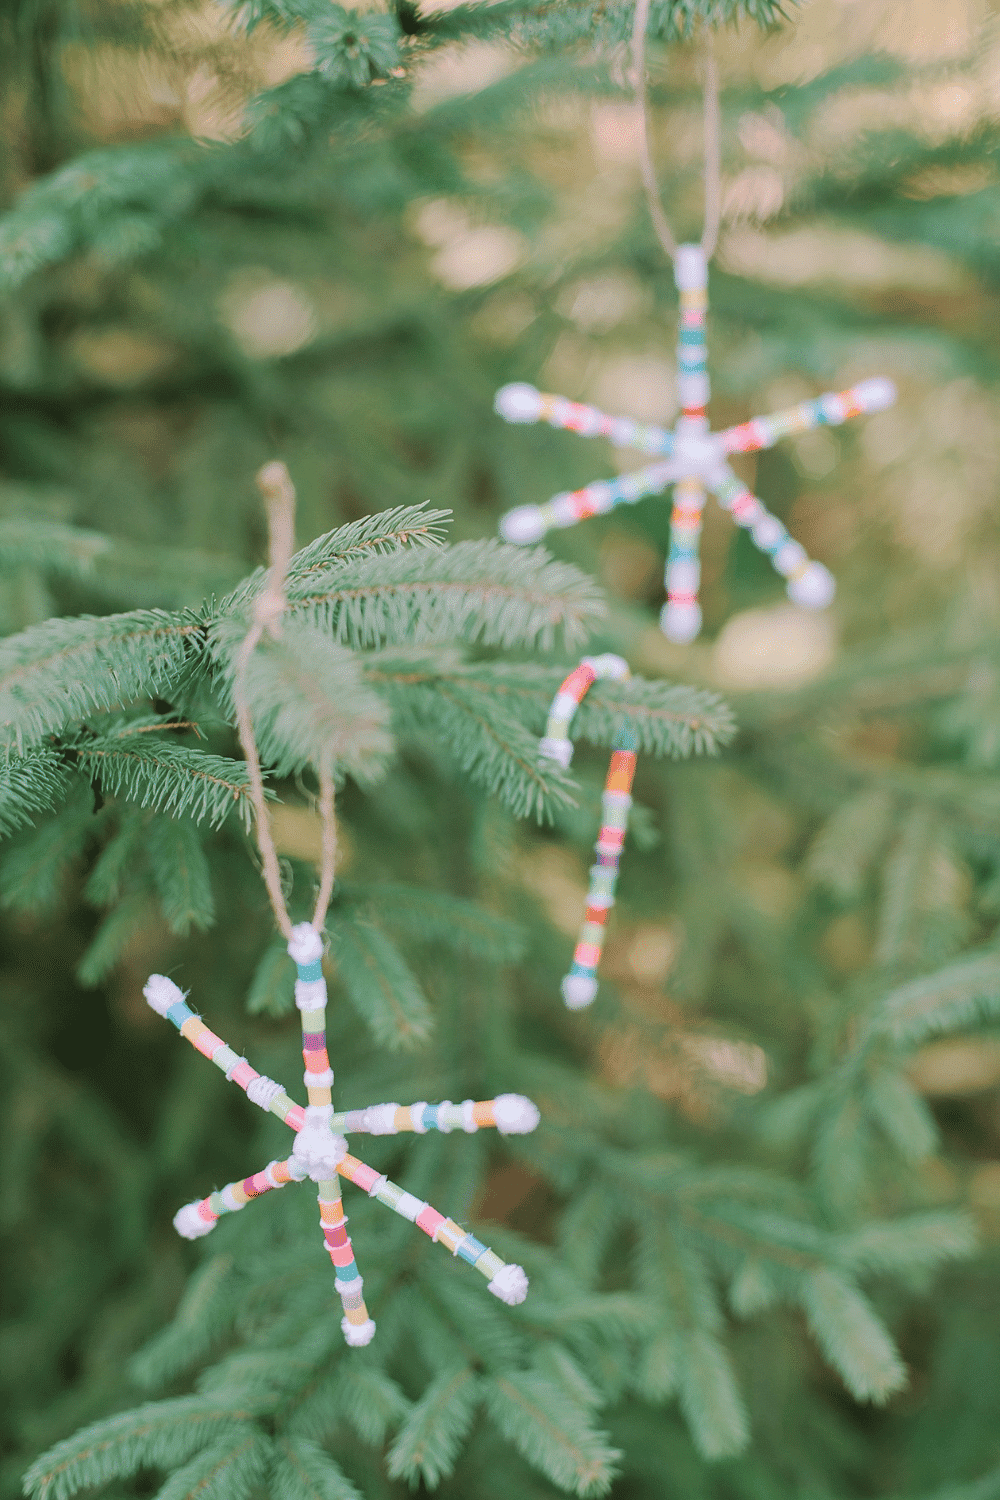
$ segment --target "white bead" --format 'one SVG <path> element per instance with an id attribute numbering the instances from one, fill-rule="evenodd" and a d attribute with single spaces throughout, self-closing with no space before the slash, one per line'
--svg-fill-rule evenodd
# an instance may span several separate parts
<path id="1" fill-rule="evenodd" d="M 525 1301 L 528 1288 L 528 1279 L 522 1267 L 515 1264 L 505 1264 L 488 1284 L 488 1290 L 508 1305 L 515 1306 Z"/>
<path id="2" fill-rule="evenodd" d="M 501 518 L 499 527 L 501 536 L 507 542 L 519 545 L 531 544 L 539 541 L 545 534 L 547 528 L 539 506 L 527 505 L 512 509 Z"/>
<path id="3" fill-rule="evenodd" d="M 852 390 L 853 397 L 865 412 L 870 413 L 886 409 L 894 403 L 897 397 L 897 388 L 890 379 L 883 377 L 873 377 L 858 383 Z"/>
<path id="4" fill-rule="evenodd" d="M 613 653 L 607 653 L 594 657 L 586 657 L 582 658 L 582 664 L 589 665 L 597 677 L 603 680 L 623 681 L 628 679 L 630 675 L 630 669 L 628 663 L 620 656 Z"/>
<path id="5" fill-rule="evenodd" d="M 307 1089 L 312 1088 L 331 1088 L 334 1081 L 334 1075 L 332 1069 L 327 1069 L 321 1072 L 312 1073 L 306 1070 L 303 1075 L 303 1082 Z"/>
<path id="6" fill-rule="evenodd" d="M 666 574 L 668 590 L 685 593 L 697 593 L 700 581 L 700 565 L 697 560 L 682 558 L 668 564 Z"/>
<path id="7" fill-rule="evenodd" d="M 573 751 L 573 744 L 568 738 L 562 739 L 545 737 L 539 741 L 539 757 L 556 761 L 564 770 L 568 770 L 572 759 Z"/>
<path id="8" fill-rule="evenodd" d="M 172 1006 L 185 998 L 185 993 L 171 980 L 167 976 L 152 974 L 143 988 L 143 994 L 148 1004 L 159 1014 L 164 1017 Z"/>
<path id="9" fill-rule="evenodd" d="M 696 604 L 688 603 L 673 603 L 668 601 L 660 611 L 660 629 L 667 639 L 676 644 L 688 644 L 696 638 L 701 628 L 702 614 L 700 607 Z"/>
<path id="10" fill-rule="evenodd" d="M 674 262 L 675 283 L 680 290 L 691 290 L 707 287 L 707 260 L 701 246 L 696 244 L 682 244 L 677 247 Z"/>
<path id="11" fill-rule="evenodd" d="M 820 609 L 827 607 L 833 600 L 836 590 L 835 578 L 822 563 L 812 562 L 804 572 L 788 583 L 786 591 L 792 601 L 807 608 Z"/>
<path id="12" fill-rule="evenodd" d="M 775 552 L 772 559 L 773 565 L 778 572 L 787 577 L 800 571 L 808 564 L 808 557 L 801 545 L 793 540 L 788 538 Z"/>
<path id="13" fill-rule="evenodd" d="M 598 987 L 596 979 L 578 975 L 568 975 L 562 980 L 561 990 L 566 1006 L 571 1009 L 575 1010 L 584 1008 L 590 1005 L 596 997 Z"/>
<path id="14" fill-rule="evenodd" d="M 573 492 L 564 491 L 556 494 L 551 497 L 546 507 L 549 518 L 549 525 L 557 527 L 567 527 L 576 524 L 578 517 Z"/>
<path id="15" fill-rule="evenodd" d="M 275 1099 L 284 1092 L 282 1085 L 261 1074 L 247 1085 L 246 1092 L 248 1099 L 260 1108 L 267 1110 Z"/>
<path id="16" fill-rule="evenodd" d="M 785 527 L 774 517 L 766 513 L 751 529 L 751 535 L 756 545 L 763 550 L 767 550 L 779 543 L 785 534 Z"/>
<path id="17" fill-rule="evenodd" d="M 474 1133 L 478 1132 L 479 1127 L 475 1120 L 473 1111 L 475 1101 L 468 1099 L 462 1102 L 462 1127 L 464 1132 L 469 1133 Z"/>
<path id="18" fill-rule="evenodd" d="M 422 1134 L 427 1133 L 428 1127 L 423 1122 L 423 1115 L 428 1106 L 426 1101 L 420 1101 L 410 1105 L 410 1109 L 411 1121 L 414 1132 Z"/>
<path id="19" fill-rule="evenodd" d="M 215 1226 L 217 1219 L 205 1220 L 198 1211 L 198 1201 L 184 1205 L 173 1217 L 173 1224 L 177 1233 L 183 1237 L 190 1240 L 201 1237 L 209 1233 Z"/>
<path id="20" fill-rule="evenodd" d="M 395 1115 L 400 1106 L 396 1103 L 385 1103 L 385 1104 L 370 1106 L 365 1109 L 363 1118 L 366 1131 L 373 1135 L 383 1135 L 396 1134 Z"/>
<path id="21" fill-rule="evenodd" d="M 541 1116 L 536 1105 L 525 1096 L 517 1094 L 501 1094 L 494 1101 L 494 1118 L 497 1130 L 502 1135 L 531 1133 L 537 1126 Z"/>
<path id="22" fill-rule="evenodd" d="M 364 1324 L 358 1325 L 350 1323 L 345 1316 L 341 1322 L 342 1331 L 346 1343 L 352 1347 L 360 1347 L 368 1345 L 374 1336 L 376 1325 L 370 1317 Z"/>
<path id="23" fill-rule="evenodd" d="M 327 1003 L 327 993 L 325 981 L 322 977 L 316 980 L 295 980 L 294 989 L 295 1005 L 302 1011 L 318 1010 L 324 1009 Z"/>
<path id="24" fill-rule="evenodd" d="M 700 372 L 678 373 L 677 381 L 679 398 L 683 406 L 692 407 L 698 407 L 706 405 L 710 396 L 710 386 L 707 374 Z"/>
<path id="25" fill-rule="evenodd" d="M 613 508 L 616 492 L 615 488 L 611 483 L 604 481 L 594 481 L 586 487 L 589 504 L 594 513 L 605 513 Z"/>
<path id="26" fill-rule="evenodd" d="M 294 926 L 287 950 L 297 964 L 310 964 L 321 958 L 323 953 L 323 939 L 311 923 L 305 922 Z"/>
<path id="27" fill-rule="evenodd" d="M 511 383 L 501 388 L 496 394 L 494 408 L 498 415 L 510 423 L 528 423 L 537 421 L 540 415 L 542 403 L 541 393 L 534 387 L 526 383 Z"/>

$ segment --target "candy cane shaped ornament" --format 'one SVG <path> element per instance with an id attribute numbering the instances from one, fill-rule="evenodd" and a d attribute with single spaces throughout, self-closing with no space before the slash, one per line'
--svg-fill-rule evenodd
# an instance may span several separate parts
<path id="1" fill-rule="evenodd" d="M 374 1105 L 363 1110 L 335 1113 L 332 1104 L 333 1075 L 326 1050 L 325 1025 L 327 994 L 322 969 L 323 940 L 313 924 L 303 923 L 294 928 L 287 948 L 297 965 L 295 1000 L 301 1013 L 307 1106 L 295 1104 L 279 1083 L 260 1074 L 207 1027 L 188 1006 L 183 992 L 167 976 L 151 975 L 143 990 L 149 1006 L 174 1024 L 183 1037 L 245 1091 L 251 1102 L 281 1118 L 297 1134 L 290 1157 L 182 1207 L 173 1218 L 175 1229 L 190 1240 L 209 1233 L 223 1214 L 237 1211 L 264 1192 L 308 1179 L 316 1183 L 322 1233 L 335 1270 L 334 1285 L 343 1306 L 342 1331 L 349 1346 L 366 1346 L 376 1329 L 368 1312 L 341 1199 L 339 1179 L 343 1176 L 479 1271 L 488 1280 L 488 1290 L 510 1306 L 524 1301 L 529 1283 L 521 1266 L 505 1262 L 472 1234 L 349 1153 L 346 1135 L 462 1130 L 468 1133 L 491 1127 L 506 1135 L 532 1132 L 540 1121 L 537 1107 L 523 1095 L 507 1094 L 485 1101 Z"/>
<path id="2" fill-rule="evenodd" d="M 658 462 L 614 480 L 593 482 L 577 492 L 561 492 L 544 504 L 520 506 L 502 516 L 499 530 L 506 541 L 519 544 L 536 543 L 552 528 L 563 527 L 674 487 L 669 553 L 665 573 L 666 599 L 659 625 L 668 639 L 681 644 L 695 639 L 701 628 L 699 542 L 706 491 L 710 491 L 787 581 L 786 592 L 794 602 L 811 609 L 825 608 L 834 598 L 835 581 L 823 564 L 810 559 L 784 526 L 738 478 L 726 460 L 730 454 L 759 451 L 773 446 L 782 438 L 888 408 L 897 396 L 891 380 L 872 377 L 840 393 L 828 393 L 790 409 L 712 434 L 706 412 L 710 391 L 706 360 L 707 259 L 700 245 L 677 245 L 673 265 L 681 305 L 676 368 L 680 414 L 673 429 L 644 425 L 520 384 L 507 385 L 496 394 L 495 411 L 510 424 L 543 422 L 587 436 L 603 436 L 616 445 L 658 455 Z"/>
<path id="3" fill-rule="evenodd" d="M 617 732 L 602 797 L 601 825 L 595 848 L 596 863 L 592 866 L 584 920 L 580 930 L 570 971 L 561 982 L 561 991 L 568 1009 L 582 1009 L 593 1003 L 598 989 L 596 974 L 601 957 L 608 914 L 614 903 L 620 858 L 627 829 L 638 744 L 634 733 L 625 722 Z M 615 654 L 583 659 L 561 685 L 553 701 L 538 753 L 568 769 L 574 750 L 568 734 L 571 719 L 592 684 L 598 680 L 625 681 L 630 675 L 627 663 Z"/>

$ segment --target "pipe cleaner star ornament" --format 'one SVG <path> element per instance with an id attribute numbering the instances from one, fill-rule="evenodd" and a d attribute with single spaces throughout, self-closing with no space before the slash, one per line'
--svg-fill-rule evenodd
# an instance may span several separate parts
<path id="1" fill-rule="evenodd" d="M 651 0 L 636 0 L 632 42 L 640 169 L 651 221 L 661 246 L 672 263 L 681 306 L 676 366 L 680 415 L 672 430 L 649 426 L 519 384 L 506 385 L 497 393 L 495 409 L 509 423 L 544 422 L 588 436 L 606 436 L 616 445 L 659 456 L 657 462 L 613 481 L 596 481 L 579 490 L 557 494 L 545 504 L 516 507 L 501 519 L 500 532 L 509 543 L 537 543 L 546 532 L 674 488 L 669 554 L 665 574 L 667 601 L 660 614 L 661 630 L 674 643 L 693 641 L 701 627 L 699 540 L 707 491 L 711 491 L 787 581 L 788 596 L 797 604 L 820 609 L 831 602 L 836 588 L 828 569 L 813 560 L 729 467 L 728 455 L 767 449 L 784 437 L 891 406 L 896 393 L 891 380 L 877 378 L 718 433 L 711 433 L 706 411 L 710 393 L 704 332 L 708 302 L 708 264 L 717 242 L 721 215 L 721 153 L 718 79 L 710 40 L 706 38 L 704 105 L 705 171 L 705 221 L 700 244 L 677 244 L 663 208 L 650 151 L 647 113 L 645 48 Z"/>
<path id="2" fill-rule="evenodd" d="M 794 602 L 815 610 L 829 605 L 835 593 L 835 580 L 823 564 L 813 560 L 729 467 L 728 456 L 771 448 L 782 438 L 887 408 L 896 398 L 895 386 L 889 379 L 872 378 L 839 393 L 828 393 L 794 407 L 712 434 L 706 412 L 710 391 L 706 362 L 707 259 L 700 245 L 684 244 L 675 248 L 674 269 L 680 300 L 677 378 L 680 415 L 673 429 L 644 425 L 519 383 L 507 385 L 496 394 L 495 411 L 510 423 L 542 422 L 659 456 L 655 463 L 614 480 L 593 482 L 578 491 L 558 493 L 544 504 L 516 507 L 502 518 L 499 531 L 507 542 L 527 544 L 539 541 L 549 529 L 566 526 L 674 487 L 669 554 L 665 572 L 667 599 L 660 616 L 660 627 L 669 640 L 682 644 L 695 639 L 701 627 L 699 541 L 707 492 L 711 492 L 787 581 L 787 594 Z"/>
<path id="3" fill-rule="evenodd" d="M 183 1207 L 174 1215 L 174 1228 L 190 1240 L 211 1232 L 222 1214 L 238 1211 L 265 1192 L 307 1179 L 316 1183 L 322 1233 L 335 1270 L 334 1286 L 343 1304 L 342 1332 L 350 1346 L 368 1345 L 376 1329 L 363 1298 L 363 1280 L 356 1266 L 338 1181 L 343 1176 L 376 1200 L 418 1226 L 427 1236 L 476 1268 L 487 1279 L 489 1291 L 511 1306 L 524 1301 L 529 1281 L 520 1265 L 505 1262 L 473 1235 L 348 1152 L 347 1134 L 391 1135 L 406 1131 L 474 1132 L 483 1127 L 494 1127 L 502 1134 L 532 1132 L 540 1119 L 536 1106 L 526 1097 L 509 1093 L 485 1102 L 380 1104 L 361 1110 L 334 1113 L 331 1093 L 333 1077 L 326 1048 L 325 1025 L 327 994 L 322 968 L 323 939 L 311 923 L 294 926 L 287 949 L 298 967 L 294 998 L 301 1015 L 308 1106 L 295 1104 L 280 1084 L 258 1072 L 223 1041 L 188 1007 L 184 993 L 165 975 L 151 975 L 143 991 L 149 1006 L 174 1024 L 183 1037 L 245 1091 L 251 1102 L 281 1119 L 297 1134 L 290 1156 Z"/>
<path id="4" fill-rule="evenodd" d="M 509 1306 L 524 1301 L 529 1283 L 522 1266 L 506 1262 L 468 1231 L 348 1152 L 347 1134 L 393 1135 L 402 1132 L 474 1132 L 490 1126 L 505 1134 L 533 1132 L 539 1121 L 539 1109 L 526 1097 L 509 1093 L 487 1101 L 372 1105 L 365 1109 L 335 1114 L 332 1101 L 333 1074 L 326 1047 L 326 985 L 322 970 L 323 926 L 334 884 L 337 842 L 332 768 L 325 762 L 317 768 L 322 839 L 321 871 L 312 921 L 293 926 L 286 906 L 246 687 L 247 668 L 265 633 L 278 636 L 286 604 L 285 579 L 294 544 L 294 489 L 284 464 L 272 463 L 256 476 L 268 509 L 271 563 L 264 587 L 254 601 L 250 627 L 235 656 L 232 694 L 237 730 L 244 753 L 263 878 L 275 918 L 297 968 L 294 999 L 301 1016 L 307 1106 L 296 1105 L 279 1083 L 261 1074 L 217 1036 L 187 1004 L 185 994 L 166 976 L 152 974 L 143 989 L 147 1002 L 262 1109 L 276 1115 L 296 1133 L 291 1155 L 180 1209 L 172 1221 L 179 1234 L 191 1240 L 209 1233 L 223 1214 L 237 1211 L 265 1192 L 308 1179 L 316 1183 L 322 1231 L 335 1271 L 334 1285 L 343 1306 L 342 1331 L 349 1346 L 367 1346 L 376 1330 L 365 1303 L 341 1198 L 340 1177 L 344 1177 L 474 1267 L 487 1279 L 489 1291 Z"/>

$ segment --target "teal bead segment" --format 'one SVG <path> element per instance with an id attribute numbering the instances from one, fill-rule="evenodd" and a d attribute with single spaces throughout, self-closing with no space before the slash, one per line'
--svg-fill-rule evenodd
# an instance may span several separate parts
<path id="1" fill-rule="evenodd" d="M 351 1263 L 344 1265 L 338 1265 L 336 1268 L 336 1275 L 338 1280 L 342 1282 L 347 1282 L 355 1280 L 361 1280 L 360 1274 L 357 1268 L 356 1262 L 352 1259 Z"/>
<path id="2" fill-rule="evenodd" d="M 634 728 L 629 722 L 625 721 L 618 727 L 613 743 L 613 749 L 620 751 L 638 752 L 638 737 Z"/>
<path id="3" fill-rule="evenodd" d="M 458 1245 L 456 1254 L 471 1265 L 475 1265 L 488 1248 L 480 1242 L 471 1234 L 467 1234 L 466 1238 Z"/>
<path id="4" fill-rule="evenodd" d="M 307 964 L 297 964 L 297 971 L 299 979 L 306 982 L 319 980 L 323 977 L 321 960 L 317 960 Z"/>
<path id="5" fill-rule="evenodd" d="M 225 1202 L 220 1191 L 216 1191 L 208 1196 L 208 1204 L 212 1212 L 217 1216 L 227 1213 L 232 1211 Z"/>
<path id="6" fill-rule="evenodd" d="M 575 961 L 571 964 L 570 973 L 570 977 L 575 977 L 596 978 L 596 966 L 585 966 Z"/>
<path id="7" fill-rule="evenodd" d="M 704 345 L 705 341 L 705 336 L 703 327 L 697 328 L 682 328 L 679 332 L 679 346 L 691 346 Z"/>
<path id="8" fill-rule="evenodd" d="M 168 1019 L 180 1030 L 186 1021 L 195 1017 L 195 1013 L 188 1007 L 185 1001 L 181 1000 L 172 1004 L 166 1013 Z"/>

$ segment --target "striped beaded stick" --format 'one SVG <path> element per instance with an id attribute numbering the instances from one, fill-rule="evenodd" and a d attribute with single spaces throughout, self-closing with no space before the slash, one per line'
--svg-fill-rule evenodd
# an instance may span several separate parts
<path id="1" fill-rule="evenodd" d="M 705 335 L 708 300 L 706 259 L 700 245 L 679 245 L 674 260 L 674 272 L 680 303 L 677 354 L 677 384 L 681 412 L 676 425 L 677 444 L 683 451 L 704 438 L 710 429 L 706 409 L 710 393 Z M 699 476 L 686 476 L 676 481 L 671 516 L 669 550 L 664 579 L 668 599 L 661 612 L 660 627 L 671 641 L 688 642 L 696 637 L 701 627 L 701 611 L 698 601 L 700 578 L 699 548 L 703 509 L 708 495 Z"/>
<path id="2" fill-rule="evenodd" d="M 590 884 L 585 912 L 569 973 L 564 978 L 560 987 L 567 1007 L 578 1010 L 592 1004 L 597 992 L 596 974 L 602 951 L 608 913 L 614 904 L 619 862 L 626 832 L 637 753 L 637 738 L 626 722 L 617 733 L 602 796 L 601 826 L 595 848 L 596 861 L 590 871 Z M 601 679 L 624 681 L 630 674 L 624 659 L 611 655 L 584 659 L 562 683 L 554 699 L 539 753 L 568 769 L 574 750 L 568 734 L 571 717 L 594 681 Z"/>
<path id="3" fill-rule="evenodd" d="M 503 1135 L 531 1132 L 540 1120 L 536 1106 L 522 1095 L 508 1094 L 486 1101 L 372 1105 L 363 1110 L 333 1113 L 331 1093 L 333 1079 L 325 1044 L 326 989 L 321 966 L 322 937 L 311 923 L 293 927 L 288 950 L 297 964 L 296 1003 L 301 1012 L 308 1106 L 295 1104 L 279 1083 L 261 1074 L 217 1036 L 187 1004 L 183 992 L 167 976 L 151 975 L 143 991 L 148 1003 L 159 1014 L 170 1020 L 190 1043 L 244 1090 L 251 1102 L 281 1118 L 297 1135 L 291 1156 L 180 1208 L 174 1218 L 174 1226 L 184 1238 L 194 1239 L 210 1232 L 223 1214 L 237 1211 L 268 1191 L 310 1178 L 316 1183 L 324 1239 L 335 1268 L 335 1283 L 343 1308 L 342 1329 L 348 1345 L 367 1345 L 376 1329 L 366 1307 L 341 1200 L 339 1178 L 345 1177 L 474 1267 L 487 1279 L 489 1291 L 511 1306 L 524 1301 L 528 1283 L 522 1267 L 503 1260 L 469 1232 L 347 1152 L 346 1133 L 379 1135 L 461 1129 L 469 1134 L 491 1126 Z"/>

